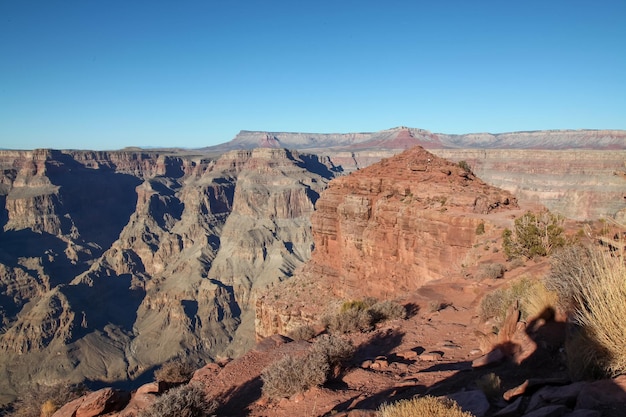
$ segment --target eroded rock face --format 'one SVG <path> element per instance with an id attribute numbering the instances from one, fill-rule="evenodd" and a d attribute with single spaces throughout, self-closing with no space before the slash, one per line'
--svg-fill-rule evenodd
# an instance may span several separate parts
<path id="1" fill-rule="evenodd" d="M 432 151 L 441 157 L 454 161 L 466 160 L 476 175 L 490 184 L 509 191 L 521 199 L 538 202 L 554 211 L 574 220 L 591 220 L 603 217 L 617 217 L 626 210 L 626 151 L 617 149 L 613 151 L 585 150 L 528 150 L 516 149 L 462 150 L 438 149 Z"/>
<path id="2" fill-rule="evenodd" d="M 391 297 L 429 280 L 444 278 L 449 270 L 458 270 L 464 262 L 464 255 L 475 243 L 477 226 L 485 221 L 485 215 L 517 205 L 515 199 L 510 193 L 489 186 L 457 166 L 439 158 L 421 148 L 415 148 L 346 177 L 333 181 L 319 202 L 312 221 L 316 250 L 308 269 L 313 273 L 322 273 L 342 282 L 336 288 L 342 296 L 351 296 L 351 292 L 374 296 Z"/>
<path id="3" fill-rule="evenodd" d="M 496 214 L 502 220 L 502 212 L 517 208 L 516 199 L 508 192 L 489 186 L 462 168 L 417 147 L 347 176 L 332 181 L 317 203 L 312 222 L 315 250 L 299 277 L 303 282 L 288 284 L 292 293 L 299 291 L 304 305 L 309 300 L 307 284 L 314 281 L 322 290 L 314 290 L 332 298 L 349 299 L 370 296 L 386 299 L 397 297 L 416 289 L 428 281 L 445 278 L 452 274 L 460 274 L 464 265 L 472 262 L 470 254 L 477 240 L 477 228 L 480 223 L 489 229 L 496 227 L 491 220 Z M 281 304 L 281 289 L 271 292 L 257 302 L 256 334 L 261 337 L 293 328 L 293 323 L 310 321 L 315 315 L 297 302 Z"/>
<path id="4" fill-rule="evenodd" d="M 310 217 L 316 200 L 334 173 L 327 162 L 281 149 L 232 151 L 215 160 L 180 158 L 159 153 L 50 151 L 0 152 L 2 232 L 0 236 L 0 362 L 0 391 L 10 393 L 31 383 L 90 380 L 111 382 L 133 379 L 173 357 L 184 354 L 191 360 L 209 360 L 237 341 L 232 351 L 241 350 L 253 342 L 252 300 L 256 291 L 286 278 L 311 255 Z"/>

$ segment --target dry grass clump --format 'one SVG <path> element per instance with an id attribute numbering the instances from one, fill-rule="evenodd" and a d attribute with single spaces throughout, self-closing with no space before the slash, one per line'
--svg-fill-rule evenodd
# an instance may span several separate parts
<path id="1" fill-rule="evenodd" d="M 264 369 L 261 375 L 263 382 L 262 394 L 269 398 L 279 398 L 288 397 L 313 387 L 321 385 L 331 378 L 339 374 L 341 368 L 346 361 L 352 357 L 355 349 L 351 343 L 336 336 L 324 335 L 315 340 L 308 354 L 299 357 L 285 356 Z"/>
<path id="2" fill-rule="evenodd" d="M 392 404 L 385 404 L 380 407 L 379 411 L 380 417 L 474 417 L 471 413 L 463 411 L 456 402 L 448 398 L 444 398 L 428 396 L 416 397 L 406 400 L 402 400 Z"/>
<path id="3" fill-rule="evenodd" d="M 579 268 L 580 272 L 572 276 L 572 287 L 576 289 L 572 296 L 574 309 L 572 317 L 575 324 L 570 330 L 566 346 L 570 374 L 575 379 L 582 379 L 592 377 L 612 377 L 626 373 L 626 315 L 626 265 L 623 258 L 598 249 L 591 251 L 589 259 L 579 260 L 586 265 L 578 265 L 572 268 Z"/>
<path id="4" fill-rule="evenodd" d="M 37 417 L 51 415 L 62 406 L 67 403 L 86 394 L 89 390 L 82 384 L 59 383 L 51 386 L 43 385 L 37 385 L 28 390 L 17 400 L 12 405 L 13 411 L 8 415 L 14 417 Z"/>
<path id="5" fill-rule="evenodd" d="M 173 385 L 186 383 L 190 381 L 196 368 L 190 363 L 179 359 L 175 359 L 167 362 L 160 367 L 154 374 L 156 381 L 168 383 Z"/>
<path id="6" fill-rule="evenodd" d="M 210 415 L 219 407 L 217 402 L 208 398 L 202 388 L 196 384 L 187 384 L 171 389 L 162 395 L 150 406 L 139 412 L 138 417 L 205 417 Z"/>
<path id="7" fill-rule="evenodd" d="M 324 317 L 322 321 L 326 329 L 332 333 L 338 333 L 365 332 L 373 329 L 376 323 L 387 320 L 393 319 L 406 318 L 406 311 L 405 307 L 395 302 L 387 300 L 380 302 L 373 297 L 368 297 L 362 300 L 347 301 L 343 303 L 338 313 L 334 315 Z"/>
<path id="8" fill-rule="evenodd" d="M 592 265 L 593 250 L 587 246 L 578 244 L 565 247 L 556 252 L 551 259 L 551 270 L 544 280 L 548 289 L 557 293 L 559 300 L 559 306 L 569 313 L 575 310 L 575 301 L 576 295 L 581 293 L 583 283 L 595 274 Z"/>
<path id="9" fill-rule="evenodd" d="M 505 266 L 500 263 L 488 263 L 480 265 L 479 269 L 477 273 L 477 279 L 481 280 L 486 279 L 495 279 L 502 278 L 506 270 Z"/>
<path id="10" fill-rule="evenodd" d="M 317 335 L 316 331 L 312 326 L 308 325 L 300 326 L 288 333 L 288 337 L 294 340 L 304 340 L 306 341 L 310 340 Z"/>
<path id="11" fill-rule="evenodd" d="M 481 302 L 480 307 L 480 315 L 482 320 L 494 319 L 498 325 L 503 322 L 510 306 L 516 303 L 519 307 L 522 320 L 533 319 L 544 315 L 546 311 L 555 311 L 557 302 L 557 294 L 546 289 L 545 284 L 540 280 L 532 280 L 526 276 L 506 287 L 500 288 L 486 295 Z"/>

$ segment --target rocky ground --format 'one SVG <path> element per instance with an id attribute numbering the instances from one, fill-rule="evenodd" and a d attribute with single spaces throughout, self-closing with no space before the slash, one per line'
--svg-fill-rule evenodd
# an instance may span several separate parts
<path id="1" fill-rule="evenodd" d="M 512 271 L 504 280 L 433 282 L 400 300 L 408 309 L 408 318 L 380 323 L 374 331 L 344 335 L 358 348 L 338 380 L 283 399 L 270 400 L 262 396 L 261 370 L 285 354 L 299 354 L 308 349 L 309 343 L 276 335 L 263 339 L 256 347 L 240 358 L 207 365 L 195 372 L 192 383 L 199 382 L 208 395 L 220 401 L 217 416 L 376 416 L 380 404 L 419 395 L 449 396 L 477 416 L 622 416 L 626 400 L 626 377 L 610 380 L 571 383 L 557 340 L 563 336 L 564 323 L 548 322 L 536 328 L 524 322 L 515 323 L 514 330 L 507 340 L 486 338 L 477 308 L 479 301 L 485 293 L 529 271 L 545 270 L 546 264 L 535 264 Z M 154 401 L 159 395 L 159 384 L 148 384 L 135 391 L 128 406 L 128 396 L 116 407 L 125 407 L 119 412 L 110 414 L 104 409 L 87 409 L 86 404 L 107 404 L 105 397 L 113 397 L 114 392 L 104 390 L 91 394 L 58 411 L 54 416 L 129 416 Z M 501 380 L 500 386 L 490 389 L 486 381 L 494 374 Z M 507 344 L 516 344 L 516 349 L 504 349 Z M 433 300 L 438 300 L 440 307 L 433 308 Z M 82 413 L 73 414 L 78 407 L 83 407 Z"/>

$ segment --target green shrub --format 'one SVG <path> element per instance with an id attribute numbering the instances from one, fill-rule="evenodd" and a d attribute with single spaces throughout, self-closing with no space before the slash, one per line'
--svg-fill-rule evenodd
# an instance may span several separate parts
<path id="1" fill-rule="evenodd" d="M 423 397 L 416 397 L 406 400 L 402 400 L 392 404 L 385 404 L 379 408 L 379 413 L 380 417 L 474 417 L 471 413 L 463 411 L 456 402 L 448 398 L 427 396 Z"/>
<path id="2" fill-rule="evenodd" d="M 351 301 L 347 301 L 343 303 L 340 309 L 340 312 L 345 312 L 351 310 L 364 310 L 368 308 L 368 305 L 362 300 L 353 300 Z"/>
<path id="3" fill-rule="evenodd" d="M 528 212 L 514 221 L 514 230 L 506 229 L 502 233 L 503 241 L 503 249 L 506 255 L 509 259 L 521 257 L 531 259 L 537 256 L 545 256 L 549 255 L 557 248 L 563 247 L 566 243 L 562 226 L 563 218 L 546 210 L 538 213 Z"/>
<path id="4" fill-rule="evenodd" d="M 485 233 L 485 224 L 483 223 L 479 223 L 481 224 L 478 224 L 475 231 L 476 235 L 481 235 Z"/>
<path id="5" fill-rule="evenodd" d="M 167 362 L 161 366 L 162 367 L 155 372 L 155 379 L 159 382 L 163 382 L 175 385 L 178 384 L 183 384 L 190 381 L 196 368 L 190 363 L 179 359 L 175 359 Z"/>
<path id="6" fill-rule="evenodd" d="M 208 399 L 202 388 L 196 384 L 187 384 L 169 390 L 158 398 L 152 405 L 139 412 L 138 417 L 205 417 L 211 415 L 217 409 L 218 405 L 214 400 Z"/>
<path id="7" fill-rule="evenodd" d="M 464 160 L 462 160 L 458 162 L 458 166 L 463 169 L 466 173 L 472 173 L 471 168 L 468 163 Z"/>

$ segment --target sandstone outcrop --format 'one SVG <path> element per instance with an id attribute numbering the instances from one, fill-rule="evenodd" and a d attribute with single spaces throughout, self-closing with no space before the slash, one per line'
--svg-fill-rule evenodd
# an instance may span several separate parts
<path id="1" fill-rule="evenodd" d="M 315 251 L 298 278 L 267 294 L 257 302 L 256 331 L 259 337 L 286 332 L 317 316 L 310 309 L 313 302 L 309 295 L 312 291 L 328 298 L 354 299 L 365 296 L 372 296 L 384 299 L 394 298 L 415 290 L 427 282 L 462 274 L 464 267 L 475 264 L 477 257 L 473 250 L 479 239 L 484 239 L 477 231 L 479 224 L 490 231 L 496 229 L 503 219 L 503 212 L 517 209 L 516 199 L 512 194 L 488 185 L 460 166 L 444 160 L 418 146 L 350 175 L 333 180 L 317 202 L 312 222 Z M 300 302 L 292 301 L 296 288 L 300 288 Z M 286 292 L 291 293 L 290 302 L 283 301 Z M 319 288 L 311 291 L 310 286 Z"/>

